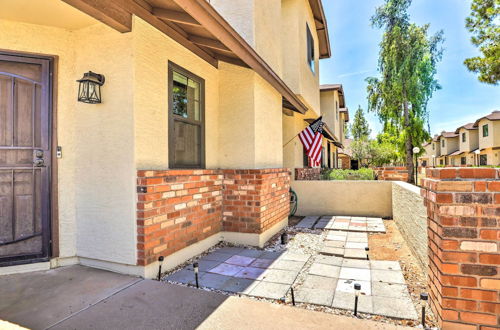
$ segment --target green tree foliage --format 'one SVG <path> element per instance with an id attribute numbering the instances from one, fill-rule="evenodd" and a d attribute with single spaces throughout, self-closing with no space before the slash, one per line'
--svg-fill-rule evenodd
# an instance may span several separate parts
<path id="1" fill-rule="evenodd" d="M 464 63 L 469 70 L 479 74 L 479 81 L 490 84 L 497 85 L 500 79 L 500 0 L 473 0 L 471 4 L 471 14 L 466 20 L 466 28 L 473 34 L 471 41 L 480 51 L 483 55 L 466 59 Z"/>
<path id="2" fill-rule="evenodd" d="M 356 110 L 352 126 L 351 125 L 350 132 L 354 140 L 359 140 L 364 138 L 368 138 L 371 132 L 368 122 L 364 116 L 364 114 L 362 109 L 358 104 L 358 109 Z"/>
<path id="3" fill-rule="evenodd" d="M 420 26 L 410 23 L 407 11 L 412 0 L 386 0 L 385 4 L 376 9 L 376 13 L 372 18 L 372 26 L 385 29 L 380 46 L 378 69 L 381 77 L 367 77 L 368 110 L 376 113 L 384 126 L 384 131 L 396 137 L 397 148 L 404 156 L 409 175 L 409 182 L 413 183 L 413 153 L 412 148 L 420 145 L 430 137 L 425 128 L 425 122 L 428 117 L 427 104 L 434 91 L 441 88 L 435 78 L 437 62 L 442 58 L 442 52 L 443 32 L 441 31 L 432 36 L 428 36 L 429 25 Z"/>

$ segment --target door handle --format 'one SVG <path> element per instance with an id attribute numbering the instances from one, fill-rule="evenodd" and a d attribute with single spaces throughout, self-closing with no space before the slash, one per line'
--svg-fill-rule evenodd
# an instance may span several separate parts
<path id="1" fill-rule="evenodd" d="M 33 162 L 34 166 L 37 167 L 42 167 L 46 166 L 44 164 L 44 160 L 39 158 L 37 160 L 36 158 Z"/>

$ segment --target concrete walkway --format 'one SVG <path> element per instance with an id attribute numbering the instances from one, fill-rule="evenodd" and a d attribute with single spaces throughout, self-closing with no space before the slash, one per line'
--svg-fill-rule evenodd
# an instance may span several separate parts
<path id="1" fill-rule="evenodd" d="M 317 312 L 243 298 L 204 291 L 156 281 L 146 280 L 80 266 L 71 266 L 47 271 L 13 275 L 0 276 L 0 325 L 5 325 L 2 320 L 24 327 L 35 329 L 175 329 L 268 329 L 305 329 L 340 328 L 345 330 L 352 329 L 399 329 L 386 324 Z"/>

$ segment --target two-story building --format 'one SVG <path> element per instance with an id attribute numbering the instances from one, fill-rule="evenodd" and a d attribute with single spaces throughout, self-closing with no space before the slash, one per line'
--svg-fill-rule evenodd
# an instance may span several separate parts
<path id="1" fill-rule="evenodd" d="M 260 246 L 288 223 L 290 168 L 302 163 L 302 150 L 296 154 L 283 147 L 287 138 L 307 125 L 306 119 L 315 119 L 321 114 L 318 59 L 331 56 L 327 25 L 320 0 L 257 1 L 253 0 L 129 0 L 115 1 L 93 0 L 20 0 L 3 2 L 0 17 L 0 267 L 1 273 L 41 269 L 76 263 L 149 277 L 156 273 L 160 256 L 165 256 L 164 269 L 171 268 L 223 240 Z"/>
<path id="2" fill-rule="evenodd" d="M 461 166 L 472 166 L 477 165 L 475 158 L 476 157 L 475 153 L 479 146 L 478 131 L 477 127 L 473 123 L 469 123 L 456 129 L 455 133 L 459 135 L 459 155 L 460 161 L 458 164 Z"/>
<path id="3" fill-rule="evenodd" d="M 447 132 L 443 131 L 438 137 L 437 139 L 440 146 L 440 153 L 437 157 L 438 164 L 440 165 L 449 166 L 447 165 L 455 166 L 457 161 L 457 156 L 459 151 L 458 138 L 458 134 L 454 132 Z"/>
<path id="4" fill-rule="evenodd" d="M 474 126 L 477 130 L 479 154 L 477 160 L 479 165 L 493 165 L 497 166 L 500 165 L 500 112 L 498 110 L 478 119 L 474 124 Z"/>

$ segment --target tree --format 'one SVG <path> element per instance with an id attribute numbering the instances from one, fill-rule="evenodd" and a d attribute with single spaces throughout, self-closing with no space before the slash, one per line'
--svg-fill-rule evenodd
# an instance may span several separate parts
<path id="1" fill-rule="evenodd" d="M 370 135 L 371 131 L 369 128 L 369 124 L 364 116 L 362 108 L 358 105 L 358 108 L 355 114 L 352 126 L 351 127 L 350 132 L 352 135 L 354 140 L 359 140 L 363 138 L 367 138 Z"/>
<path id="2" fill-rule="evenodd" d="M 397 141 L 399 149 L 405 157 L 405 161 L 408 172 L 408 182 L 414 183 L 413 166 L 413 147 L 421 145 L 423 141 L 429 138 L 429 134 L 425 129 L 425 122 L 428 117 L 427 104 L 434 91 L 441 88 L 435 78 L 437 62 L 442 58 L 442 52 L 443 32 L 441 31 L 432 36 L 428 36 L 429 25 L 419 26 L 410 23 L 407 11 L 412 0 L 386 0 L 385 4 L 377 8 L 376 13 L 372 18 L 372 25 L 378 28 L 383 28 L 384 32 L 380 47 L 378 69 L 380 77 L 367 77 L 368 110 L 376 113 L 384 126 L 384 132 L 392 129 L 392 134 L 398 137 Z"/>
<path id="3" fill-rule="evenodd" d="M 471 41 L 480 51 L 483 55 L 466 59 L 464 63 L 469 70 L 479 74 L 479 81 L 490 84 L 496 85 L 500 80 L 500 0 L 473 0 L 471 6 L 471 15 L 466 18 L 466 28 L 473 34 Z"/>

